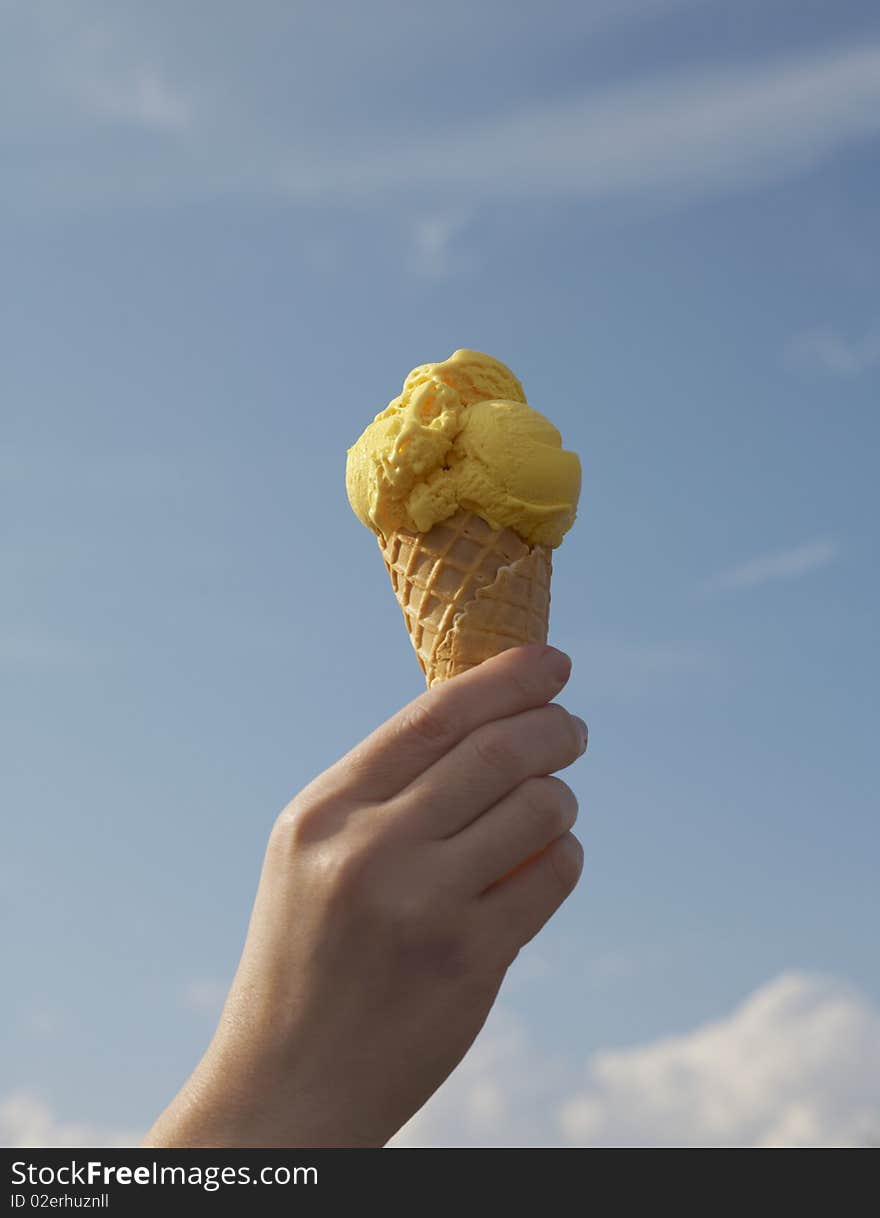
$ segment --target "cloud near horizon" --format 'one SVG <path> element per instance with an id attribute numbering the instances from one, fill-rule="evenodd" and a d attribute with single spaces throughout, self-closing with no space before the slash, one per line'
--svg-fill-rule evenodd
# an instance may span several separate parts
<path id="1" fill-rule="evenodd" d="M 581 1064 L 564 1061 L 536 1045 L 523 1021 L 501 1008 L 494 1010 L 483 1033 L 460 1067 L 392 1141 L 392 1147 L 575 1147 L 600 1146 L 695 1147 L 863 1147 L 880 1143 L 880 1011 L 837 979 L 790 971 L 770 980 L 724 1017 L 702 1023 L 689 1032 L 630 1047 L 596 1051 Z M 0 1144 L 11 1147 L 137 1146 L 142 1132 L 61 1119 L 38 1090 L 24 1088 L 0 1098 Z"/>
<path id="2" fill-rule="evenodd" d="M 685 1034 L 627 1048 L 600 1051 L 590 1055 L 573 1083 L 571 1067 L 535 1049 L 523 1024 L 502 1012 L 494 1016 L 464 1064 L 393 1141 L 397 1147 L 864 1147 L 880 1140 L 880 1012 L 834 979 L 794 972 L 780 975 L 757 990 L 727 1016 L 703 1024 Z"/>
<path id="3" fill-rule="evenodd" d="M 23 1088 L 0 1097 L 0 1146 L 16 1149 L 43 1148 L 137 1147 L 143 1136 L 142 1132 L 61 1119 L 42 1095 L 30 1088 Z"/>

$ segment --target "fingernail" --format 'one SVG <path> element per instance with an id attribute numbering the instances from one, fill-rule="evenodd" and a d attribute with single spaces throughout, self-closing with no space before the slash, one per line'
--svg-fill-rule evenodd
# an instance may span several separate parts
<path id="1" fill-rule="evenodd" d="M 564 682 L 568 679 L 572 666 L 572 660 L 567 654 L 551 646 L 547 646 L 542 657 L 542 661 L 559 681 Z"/>
<path id="2" fill-rule="evenodd" d="M 571 716 L 581 732 L 583 742 L 582 747 L 582 753 L 586 751 L 589 735 L 588 726 L 584 720 L 577 716 Z"/>

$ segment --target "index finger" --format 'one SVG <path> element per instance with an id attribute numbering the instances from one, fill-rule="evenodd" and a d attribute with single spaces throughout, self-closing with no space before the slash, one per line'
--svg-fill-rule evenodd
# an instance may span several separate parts
<path id="1" fill-rule="evenodd" d="M 466 672 L 426 691 L 376 730 L 321 777 L 332 782 L 335 791 L 353 794 L 368 800 L 383 800 L 396 794 L 482 724 L 545 705 L 557 695 L 570 677 L 571 659 L 554 647 L 535 644 L 509 649 Z"/>

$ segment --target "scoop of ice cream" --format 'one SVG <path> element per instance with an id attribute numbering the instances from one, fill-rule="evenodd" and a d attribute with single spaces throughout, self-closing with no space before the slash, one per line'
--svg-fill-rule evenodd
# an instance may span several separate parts
<path id="1" fill-rule="evenodd" d="M 400 528 L 423 533 L 461 508 L 476 512 L 495 528 L 512 527 L 527 543 L 557 546 L 574 521 L 582 475 L 577 455 L 562 448 L 561 436 L 552 423 L 528 405 L 520 382 L 505 365 L 485 354 L 460 349 L 444 362 L 419 366 L 405 380 L 402 394 L 374 419 L 348 453 L 346 481 L 350 504 L 362 523 L 385 536 Z"/>

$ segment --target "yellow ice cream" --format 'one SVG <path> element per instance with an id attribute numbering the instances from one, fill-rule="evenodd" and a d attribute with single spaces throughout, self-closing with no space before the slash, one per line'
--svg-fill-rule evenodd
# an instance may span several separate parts
<path id="1" fill-rule="evenodd" d="M 398 529 L 425 532 L 463 507 L 477 513 L 495 528 L 511 527 L 529 544 L 559 545 L 575 518 L 581 482 L 581 468 L 577 455 L 562 448 L 561 436 L 549 420 L 528 405 L 520 382 L 505 365 L 484 353 L 460 349 L 443 362 L 420 365 L 407 376 L 401 393 L 374 419 L 348 453 L 346 475 L 347 494 L 354 512 L 366 526 L 385 536 Z"/>

